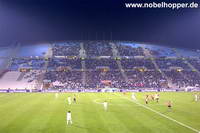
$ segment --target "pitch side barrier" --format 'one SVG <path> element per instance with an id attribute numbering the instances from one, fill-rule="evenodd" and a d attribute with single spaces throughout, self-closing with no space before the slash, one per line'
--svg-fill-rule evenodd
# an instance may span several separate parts
<path id="1" fill-rule="evenodd" d="M 186 90 L 182 89 L 113 89 L 115 90 L 109 89 L 72 89 L 74 90 L 66 89 L 56 89 L 58 90 L 52 89 L 43 90 L 35 89 L 30 90 L 32 89 L 0 89 L 0 93 L 71 93 L 69 92 L 73 93 L 90 92 L 96 93 L 105 92 L 112 92 L 110 93 L 115 92 L 196 92 L 196 91 L 200 92 L 200 88 L 195 88 L 193 89 L 184 89 Z"/>

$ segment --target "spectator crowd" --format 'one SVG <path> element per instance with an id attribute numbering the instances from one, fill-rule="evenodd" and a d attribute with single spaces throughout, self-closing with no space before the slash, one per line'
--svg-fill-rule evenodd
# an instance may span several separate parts
<path id="1" fill-rule="evenodd" d="M 38 78 L 39 73 L 35 70 L 45 70 L 43 80 L 51 83 L 51 87 L 59 89 L 63 88 L 68 89 L 101 88 L 107 87 L 116 88 L 126 88 L 130 89 L 139 88 L 158 88 L 169 87 L 169 82 L 170 82 L 177 87 L 199 86 L 200 82 L 200 77 L 197 71 L 191 68 L 190 64 L 199 70 L 200 66 L 200 62 L 199 59 L 188 59 L 176 58 L 158 57 L 154 59 L 155 63 L 150 59 L 146 58 L 132 58 L 135 56 L 145 56 L 143 49 L 140 47 L 135 48 L 130 46 L 122 45 L 116 43 L 115 49 L 117 49 L 119 58 L 121 56 L 123 57 L 119 59 L 113 58 L 113 46 L 108 42 L 101 41 L 103 42 L 88 41 L 88 42 L 83 43 L 83 47 L 86 52 L 86 58 L 77 57 L 75 58 L 60 58 L 55 56 L 78 56 L 81 48 L 79 42 L 71 43 L 53 44 L 52 50 L 53 54 L 52 58 L 45 59 L 41 58 L 13 58 L 10 67 L 10 71 L 16 71 L 20 68 L 30 68 L 34 72 L 24 75 L 27 77 L 32 77 Z M 154 53 L 159 54 L 159 52 L 151 51 L 149 48 L 150 53 Z M 122 56 L 130 56 L 130 58 L 125 58 Z M 106 56 L 106 58 L 102 58 L 102 56 Z M 30 82 L 35 79 L 32 78 Z M 45 69 L 45 64 L 47 65 Z"/>

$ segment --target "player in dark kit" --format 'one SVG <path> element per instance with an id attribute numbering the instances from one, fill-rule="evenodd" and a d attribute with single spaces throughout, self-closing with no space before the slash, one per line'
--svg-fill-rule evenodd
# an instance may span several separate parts
<path id="1" fill-rule="evenodd" d="M 146 95 L 145 99 L 145 103 L 148 104 L 149 95 Z"/>
<path id="2" fill-rule="evenodd" d="M 168 101 L 167 104 L 168 109 L 171 110 L 172 108 L 172 102 L 170 101 Z"/>
<path id="3" fill-rule="evenodd" d="M 159 101 L 159 94 L 155 94 L 155 96 L 154 96 L 156 100 L 157 104 Z"/>
<path id="4" fill-rule="evenodd" d="M 76 99 L 75 95 L 73 99 L 74 103 L 76 103 Z"/>
<path id="5" fill-rule="evenodd" d="M 154 101 L 155 99 L 154 95 L 149 95 L 151 96 L 151 100 Z"/>

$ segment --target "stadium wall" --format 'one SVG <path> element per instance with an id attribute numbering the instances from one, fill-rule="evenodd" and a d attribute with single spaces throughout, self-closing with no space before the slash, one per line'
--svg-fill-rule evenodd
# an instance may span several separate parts
<path id="1" fill-rule="evenodd" d="M 200 91 L 200 88 L 194 88 L 192 89 L 184 89 L 186 90 L 182 89 L 133 89 L 135 90 L 131 89 L 117 89 L 109 90 L 105 91 L 107 90 L 97 89 L 75 89 L 71 90 L 67 89 L 57 89 L 59 90 L 52 89 L 48 89 L 44 90 L 36 89 L 32 90 L 28 89 L 0 89 L 0 93 L 59 93 L 57 92 L 63 93 L 78 92 L 76 93 L 81 92 L 79 93 L 84 92 L 98 92 L 96 93 L 103 92 L 191 92 Z"/>

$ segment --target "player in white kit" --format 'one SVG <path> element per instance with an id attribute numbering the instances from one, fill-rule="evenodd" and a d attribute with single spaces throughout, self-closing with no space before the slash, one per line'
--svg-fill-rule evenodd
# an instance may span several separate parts
<path id="1" fill-rule="evenodd" d="M 108 107 L 108 102 L 106 101 L 104 101 L 103 106 L 104 106 L 104 110 L 107 111 Z"/>
<path id="2" fill-rule="evenodd" d="M 134 94 L 133 92 L 131 98 L 132 96 L 132 100 L 137 100 L 135 96 L 135 92 Z"/>
<path id="3" fill-rule="evenodd" d="M 194 95 L 195 101 L 196 103 L 198 100 L 198 94 L 196 94 Z"/>
<path id="4" fill-rule="evenodd" d="M 72 101 L 71 102 L 71 97 L 69 95 L 68 100 L 68 104 L 71 105 Z"/>
<path id="5" fill-rule="evenodd" d="M 155 97 L 157 104 L 159 101 L 159 94 L 156 93 L 154 96 L 154 99 Z"/>
<path id="6" fill-rule="evenodd" d="M 67 120 L 67 126 L 68 124 L 72 124 L 72 122 L 71 111 L 68 111 L 67 114 L 66 118 Z"/>
<path id="7" fill-rule="evenodd" d="M 57 100 L 58 96 L 58 93 L 55 93 L 55 97 Z"/>

